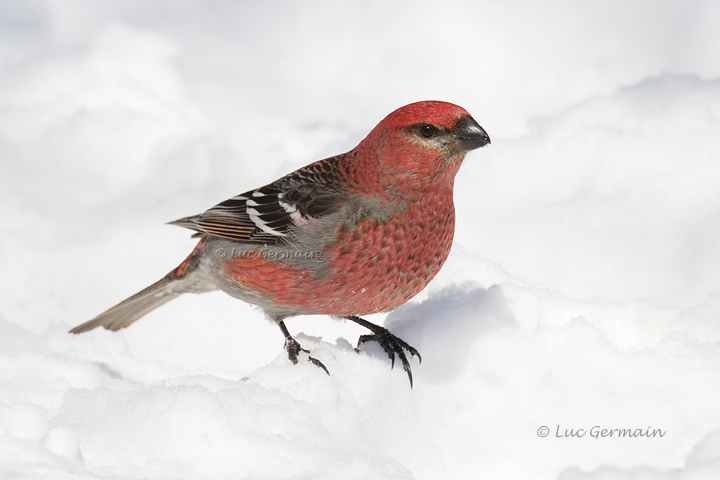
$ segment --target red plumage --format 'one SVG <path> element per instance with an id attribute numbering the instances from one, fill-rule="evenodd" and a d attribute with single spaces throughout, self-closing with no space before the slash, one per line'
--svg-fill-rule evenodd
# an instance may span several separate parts
<path id="1" fill-rule="evenodd" d="M 171 222 L 197 231 L 202 238 L 189 257 L 163 279 L 88 322 L 70 330 L 75 334 L 101 326 L 113 330 L 124 328 L 154 308 L 183 293 L 196 293 L 218 289 L 260 307 L 284 332 L 289 359 L 295 363 L 302 349 L 288 332 L 283 320 L 297 314 L 323 314 L 345 318 L 369 328 L 374 334 L 361 336 L 360 341 L 378 340 L 393 361 L 397 354 L 412 383 L 412 375 L 405 351 L 419 356 L 416 350 L 383 328 L 363 320 L 359 315 L 389 311 L 408 301 L 429 283 L 445 262 L 451 247 L 454 230 L 453 181 L 467 152 L 490 143 L 488 135 L 463 108 L 446 102 L 428 101 L 406 105 L 387 116 L 352 151 L 310 164 L 264 187 L 233 197 L 203 213 Z M 309 360 L 328 371 L 318 360 L 308 356 Z"/>

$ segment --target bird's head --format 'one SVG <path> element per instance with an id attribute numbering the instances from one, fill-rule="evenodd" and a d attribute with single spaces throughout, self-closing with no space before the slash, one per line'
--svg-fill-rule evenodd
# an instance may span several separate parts
<path id="1" fill-rule="evenodd" d="M 374 170 L 379 184 L 386 189 L 409 190 L 420 190 L 431 188 L 435 185 L 452 187 L 453 180 L 467 152 L 489 144 L 490 138 L 483 128 L 475 121 L 465 109 L 450 103 L 438 101 L 422 101 L 401 107 L 384 118 L 356 148 L 357 158 L 367 159 L 370 163 L 363 166 L 367 174 Z"/>

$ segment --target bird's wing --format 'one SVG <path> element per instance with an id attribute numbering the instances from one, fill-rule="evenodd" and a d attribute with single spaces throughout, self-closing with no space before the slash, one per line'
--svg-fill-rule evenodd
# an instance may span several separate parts
<path id="1" fill-rule="evenodd" d="M 266 186 L 233 197 L 213 207 L 201 214 L 177 220 L 169 223 L 191 229 L 203 234 L 226 238 L 245 243 L 276 243 L 282 240 L 294 226 L 301 225 L 312 218 L 318 218 L 336 211 L 345 201 L 340 177 L 337 173 L 337 156 L 308 165 Z"/>

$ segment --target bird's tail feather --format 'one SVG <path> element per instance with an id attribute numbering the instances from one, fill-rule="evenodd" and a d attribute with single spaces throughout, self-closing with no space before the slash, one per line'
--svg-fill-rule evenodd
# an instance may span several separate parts
<path id="1" fill-rule="evenodd" d="M 178 277 L 170 274 L 164 278 L 125 300 L 89 321 L 71 329 L 70 333 L 76 334 L 88 331 L 101 326 L 108 330 L 115 331 L 128 326 L 146 314 L 180 295 L 181 292 L 174 291 L 169 287 Z"/>

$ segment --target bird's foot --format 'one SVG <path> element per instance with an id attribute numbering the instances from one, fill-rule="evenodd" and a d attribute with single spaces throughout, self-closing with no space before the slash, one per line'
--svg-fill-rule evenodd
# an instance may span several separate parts
<path id="1" fill-rule="evenodd" d="M 421 363 L 422 357 L 416 349 L 398 337 L 391 333 L 385 328 L 366 321 L 358 322 L 359 317 L 355 317 L 350 319 L 370 329 L 374 333 L 360 336 L 358 342 L 358 347 L 362 344 L 369 341 L 377 341 L 383 349 L 388 355 L 391 360 L 391 368 L 394 368 L 396 354 L 400 359 L 404 370 L 407 374 L 412 388 L 413 384 L 413 379 L 410 365 L 405 350 L 412 356 L 417 356 Z"/>
<path id="2" fill-rule="evenodd" d="M 329 376 L 329 372 L 325 365 L 317 359 L 309 355 L 309 351 L 302 348 L 300 344 L 295 339 L 291 337 L 287 337 L 285 343 L 285 348 L 288 354 L 289 360 L 294 364 L 298 364 L 298 356 L 300 352 L 304 352 L 308 354 L 308 360 L 315 365 L 323 369 Z"/>

